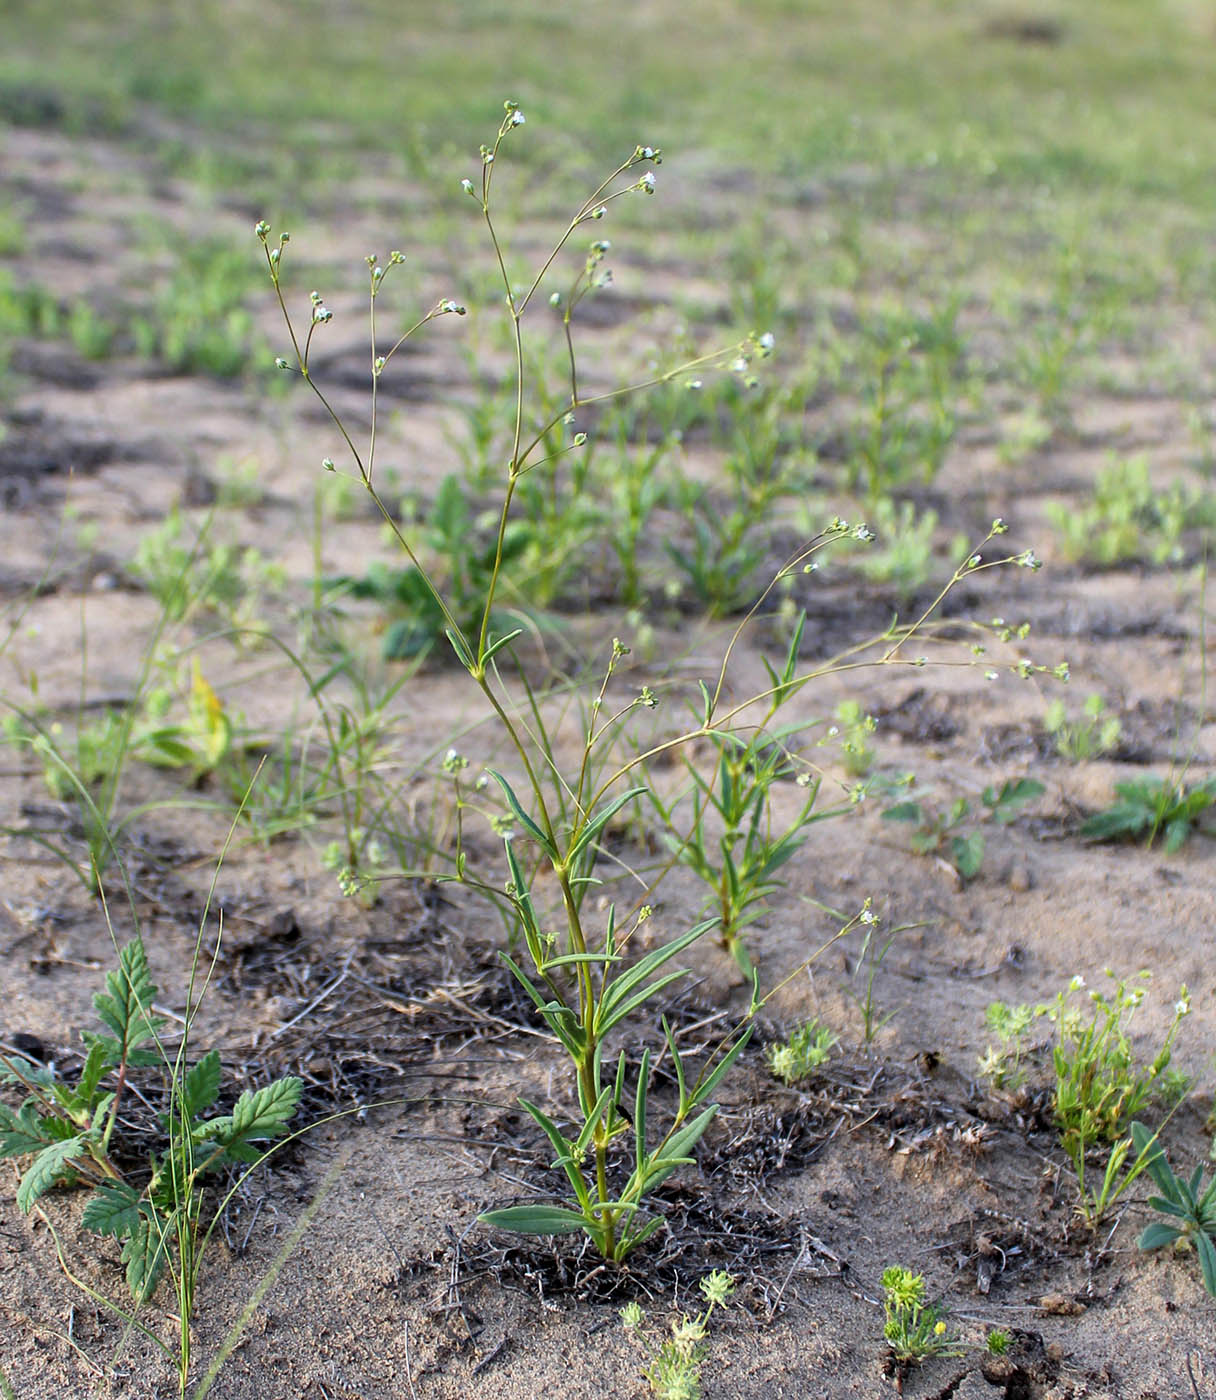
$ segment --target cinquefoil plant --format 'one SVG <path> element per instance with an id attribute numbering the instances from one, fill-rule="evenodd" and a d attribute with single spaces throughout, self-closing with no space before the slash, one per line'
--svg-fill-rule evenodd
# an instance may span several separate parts
<path id="1" fill-rule="evenodd" d="M 225 1164 L 257 1162 L 263 1152 L 253 1145 L 281 1135 L 296 1108 L 302 1085 L 292 1077 L 240 1095 L 231 1114 L 208 1116 L 220 1094 L 221 1066 L 218 1051 L 211 1051 L 174 1080 L 172 1104 L 163 1122 L 168 1144 L 155 1158 L 149 1178 L 138 1185 L 116 1166 L 112 1145 L 119 1112 L 132 1070 L 163 1062 L 158 1036 L 166 1020 L 150 1010 L 158 991 L 150 978 L 143 944 L 137 937 L 120 950 L 117 968 L 106 975 L 106 990 L 95 995 L 94 1005 L 105 1032 L 84 1034 L 87 1054 L 77 1082 L 71 1085 L 49 1068 L 15 1054 L 0 1057 L 0 1080 L 27 1092 L 17 1110 L 0 1103 L 0 1157 L 30 1158 L 17 1190 L 17 1207 L 28 1213 L 39 1198 L 58 1185 L 80 1185 L 92 1189 L 82 1217 L 86 1228 L 121 1241 L 128 1286 L 136 1303 L 149 1297 L 171 1258 L 183 1228 L 193 1231 L 199 1219 L 201 1177 Z"/>

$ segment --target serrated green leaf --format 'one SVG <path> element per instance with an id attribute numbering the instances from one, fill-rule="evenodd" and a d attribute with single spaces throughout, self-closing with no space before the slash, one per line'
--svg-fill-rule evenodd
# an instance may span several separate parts
<path id="1" fill-rule="evenodd" d="M 214 1103 L 218 1095 L 221 1081 L 221 1063 L 218 1051 L 212 1050 L 202 1057 L 196 1065 L 186 1073 L 183 1083 L 182 1102 L 184 1113 L 189 1120 L 193 1120 Z"/>
<path id="2" fill-rule="evenodd" d="M 102 1076 L 107 1068 L 108 1060 L 105 1047 L 98 1039 L 90 1043 L 86 1058 L 76 1090 L 72 1095 L 69 1107 L 75 1110 L 91 1110 L 95 1104 L 95 1095 Z"/>
<path id="3" fill-rule="evenodd" d="M 145 1201 L 139 1215 L 138 1223 L 123 1245 L 121 1257 L 126 1266 L 126 1279 L 129 1290 L 137 1303 L 143 1303 L 150 1297 L 168 1261 L 168 1231 Z"/>
<path id="4" fill-rule="evenodd" d="M 140 1193 L 124 1181 L 105 1181 L 96 1187 L 85 1206 L 82 1216 L 82 1225 L 98 1234 L 122 1239 L 134 1233 L 140 1225 Z"/>
<path id="5" fill-rule="evenodd" d="M 85 1156 L 85 1139 L 79 1135 L 55 1142 L 41 1149 L 21 1180 L 16 1195 L 16 1204 L 23 1213 L 28 1213 L 37 1199 L 70 1174 L 70 1163 Z"/>
<path id="6" fill-rule="evenodd" d="M 200 1135 L 221 1145 L 230 1159 L 250 1163 L 256 1162 L 264 1154 L 250 1144 L 278 1136 L 283 1133 L 298 1104 L 303 1083 L 293 1075 L 254 1091 L 246 1090 L 239 1097 L 231 1115 L 203 1124 Z"/>
<path id="7" fill-rule="evenodd" d="M 17 1112 L 0 1103 L 0 1158 L 19 1157 L 38 1152 L 56 1139 L 47 1131 L 43 1117 L 39 1114 L 34 1100 L 28 1100 Z"/>
<path id="8" fill-rule="evenodd" d="M 150 977 L 143 941 L 136 937 L 119 951 L 119 966 L 106 976 L 107 992 L 98 992 L 93 998 L 98 1017 L 113 1033 L 119 1045 L 120 1058 L 130 1059 L 130 1050 L 154 1037 L 164 1023 L 164 1018 L 153 1014 L 151 1009 L 158 992 Z"/>
<path id="9" fill-rule="evenodd" d="M 881 814 L 881 818 L 885 820 L 921 823 L 924 819 L 924 812 L 920 803 L 912 801 L 906 801 L 885 809 Z"/>
<path id="10" fill-rule="evenodd" d="M 569 1209 L 555 1206 L 516 1206 L 482 1213 L 478 1218 L 483 1222 L 494 1227 L 520 1233 L 543 1236 L 587 1230 L 590 1234 L 595 1226 L 583 1216 Z"/>

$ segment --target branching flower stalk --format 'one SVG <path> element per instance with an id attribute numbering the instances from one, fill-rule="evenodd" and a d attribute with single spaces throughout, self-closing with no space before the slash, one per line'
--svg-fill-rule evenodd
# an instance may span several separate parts
<path id="1" fill-rule="evenodd" d="M 628 1057 L 623 1050 L 613 1068 L 604 1052 L 618 1026 L 683 975 L 675 960 L 716 925 L 705 919 L 632 961 L 627 961 L 651 910 L 644 904 L 618 926 L 616 907 L 608 905 L 603 929 L 593 936 L 582 913 L 603 836 L 613 819 L 647 790 L 640 778 L 649 760 L 680 742 L 730 731 L 754 704 L 777 707 L 821 674 L 874 662 L 871 643 L 848 651 L 831 663 L 798 673 L 796 644 L 785 669 L 762 694 L 728 706 L 724 699 L 729 663 L 740 637 L 780 581 L 811 563 L 814 553 L 851 533 L 864 540 L 869 533 L 837 521 L 787 562 L 735 629 L 712 691 L 702 683 L 696 723 L 677 739 L 664 740 L 615 765 L 611 754 L 631 718 L 659 703 L 649 686 L 605 712 L 612 683 L 628 648 L 617 639 L 585 725 L 581 755 L 568 770 L 558 758 L 554 733 L 522 667 L 508 679 L 500 665 L 524 630 L 520 626 L 495 636 L 495 600 L 509 568 L 508 531 L 519 482 L 525 474 L 587 444 L 585 434 L 575 431 L 568 446 L 555 451 L 549 436 L 559 427 L 572 428 L 577 411 L 716 367 L 752 382 L 752 363 L 772 353 L 772 335 L 758 334 L 608 392 L 586 395 L 581 392 L 571 324 L 574 311 L 588 292 L 605 283 L 606 240 L 596 239 L 566 293 L 548 298 L 560 315 L 569 367 L 569 392 L 556 412 L 549 397 L 536 430 L 526 426 L 529 383 L 523 320 L 573 235 L 625 195 L 652 193 L 661 151 L 640 145 L 579 206 L 523 291 L 516 292 L 492 209 L 491 191 L 505 141 L 525 123 L 517 104 L 508 102 L 493 145 L 482 148 L 480 185 L 466 179 L 461 186 L 480 208 L 503 286 L 514 354 L 511 441 L 484 595 L 464 624 L 375 485 L 376 407 L 379 377 L 406 340 L 431 321 L 466 309 L 442 298 L 383 354 L 376 347 L 375 303 L 389 268 L 404 260 L 395 252 L 385 265 L 370 256 L 372 423 L 363 453 L 310 373 L 313 335 L 332 318 L 318 292 L 312 293 L 309 330 L 301 337 L 292 323 L 281 281 L 287 233 L 274 242 L 265 221 L 256 226 L 296 362 L 277 361 L 302 376 L 335 424 L 361 484 L 434 599 L 456 658 L 488 704 L 519 766 L 515 777 L 487 769 L 509 809 L 495 826 L 504 837 L 506 889 L 494 890 L 468 873 L 461 849 L 453 878 L 507 903 L 527 955 L 503 957 L 569 1059 L 579 1113 L 569 1134 L 535 1104 L 523 1103 L 552 1146 L 574 1197 L 567 1205 L 520 1205 L 487 1213 L 489 1223 L 533 1234 L 584 1231 L 606 1259 L 621 1261 L 662 1224 L 644 1213 L 645 1198 L 690 1156 L 717 1109 L 711 1095 L 748 1042 L 759 1001 L 754 980 L 750 1009 L 694 1074 L 681 1057 L 676 1034 L 666 1022 L 666 1048 L 678 1086 L 678 1101 L 656 1143 L 647 1134 L 651 1052 L 642 1052 L 630 1090 Z M 913 629 L 893 628 L 880 639 L 884 664 L 916 664 L 897 654 Z M 537 906 L 534 883 L 546 869 L 554 889 L 552 914 Z M 633 1154 L 620 1150 L 631 1133 Z M 955 578 L 981 565 L 975 558 Z M 464 802 L 455 765 L 458 804 Z"/>

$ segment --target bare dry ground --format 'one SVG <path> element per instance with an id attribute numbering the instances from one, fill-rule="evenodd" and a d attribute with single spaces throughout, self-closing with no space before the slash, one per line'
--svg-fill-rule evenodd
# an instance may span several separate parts
<path id="1" fill-rule="evenodd" d="M 1192 756 L 1197 775 L 1211 770 L 1216 729 L 1204 692 L 1203 600 L 1180 573 L 1145 567 L 1089 572 L 1053 558 L 1044 504 L 1081 501 L 1108 449 L 1148 453 L 1165 480 L 1189 470 L 1185 405 L 1167 395 L 1086 400 L 1072 433 L 1010 465 L 983 424 L 963 434 L 928 497 L 950 529 L 972 534 L 1002 514 L 1016 548 L 1037 547 L 1048 567 L 968 584 L 962 608 L 1031 622 L 1035 658 L 1070 661 L 1074 688 L 1102 690 L 1125 719 L 1120 747 L 1107 760 L 1067 765 L 1041 734 L 1044 688 L 967 670 L 865 672 L 808 700 L 823 715 L 847 692 L 877 717 L 878 766 L 973 800 L 987 783 L 1033 774 L 1047 792 L 1008 827 L 990 827 L 983 871 L 965 887 L 944 863 L 911 854 L 877 808 L 815 827 L 751 942 L 767 981 L 775 981 L 833 932 L 822 905 L 851 911 L 868 895 L 894 938 L 873 982 L 884 1025 L 872 1047 L 862 1045 L 857 937 L 833 946 L 764 1010 L 768 1035 L 813 1012 L 842 1033 L 830 1066 L 804 1090 L 783 1089 L 765 1071 L 758 1041 L 724 1085 L 722 1110 L 692 1167 L 663 1187 L 667 1232 L 618 1274 L 565 1240 L 552 1247 L 497 1235 L 475 1221 L 478 1211 L 558 1187 L 545 1143 L 515 1101 L 521 1093 L 562 1114 L 560 1061 L 496 956 L 501 930 L 449 887 L 388 884 L 372 909 L 342 898 L 307 840 L 233 846 L 217 878 L 224 933 L 199 1029 L 241 1083 L 288 1071 L 305 1078 L 307 1117 L 393 1099 L 316 1130 L 247 1181 L 221 1223 L 200 1283 L 196 1345 L 205 1365 L 319 1191 L 322 1202 L 222 1370 L 213 1394 L 234 1400 L 642 1395 L 641 1355 L 616 1318 L 625 1300 L 641 1299 L 660 1326 L 714 1266 L 737 1275 L 737 1301 L 714 1319 L 707 1397 L 844 1397 L 888 1394 L 879 1276 L 894 1261 L 922 1270 L 966 1345 L 904 1378 L 904 1394 L 960 1400 L 1205 1400 L 1216 1394 L 1216 1316 L 1191 1259 L 1137 1253 L 1147 1191 L 1137 1188 L 1096 1237 L 1075 1222 L 1075 1193 L 1042 1094 L 996 1095 L 976 1079 L 987 1003 L 1048 1001 L 1074 976 L 1155 974 L 1136 1032 L 1147 1049 L 1166 1026 L 1181 982 L 1195 995 L 1176 1060 L 1198 1086 L 1169 1130 L 1176 1160 L 1206 1158 L 1215 1036 L 1216 887 L 1210 842 L 1197 838 L 1177 853 L 1080 843 L 1078 820 L 1108 801 L 1113 781 Z M 263 496 L 233 526 L 308 586 L 313 480 L 331 439 L 304 404 L 197 377 L 154 377 L 134 358 L 93 363 L 31 341 L 17 356 L 25 380 L 0 443 L 0 583 L 6 604 L 22 600 L 21 626 L 2 659 L 1 693 L 19 695 L 36 668 L 42 703 L 72 716 L 82 692 L 91 703 L 131 694 L 157 608 L 123 573 L 138 538 L 175 503 L 201 517 L 218 462 L 256 461 Z M 57 1262 L 56 1234 L 75 1279 L 106 1296 L 122 1295 L 117 1249 L 80 1230 L 78 1201 L 60 1192 L 27 1218 L 14 1207 L 15 1169 L 0 1173 L 0 1359 L 21 1399 L 174 1393 L 161 1356 L 96 1304 Z M 136 279 L 128 234 L 139 217 L 191 222 L 184 192 L 150 175 L 137 154 L 96 141 L 14 131 L 6 137 L 4 188 L 51 211 L 21 263 L 62 289 Z M 70 1060 L 113 947 L 98 905 L 29 841 L 6 841 L 0 919 L 0 1041 Z M 124 855 L 162 1006 L 181 1014 L 193 942 L 228 824 L 221 814 L 165 807 L 133 824 Z M 409 487 L 433 483 L 451 415 L 447 384 L 461 369 L 451 336 L 436 334 L 410 359 L 389 448 Z M 858 598 L 849 574 L 807 582 L 808 652 L 818 655 L 884 624 L 889 598 Z M 465 705 L 459 678 L 435 665 L 415 676 L 399 697 L 406 758 L 440 752 Z M 716 949 L 704 948 L 677 1007 L 690 1046 L 711 1044 L 747 1001 Z M 44 822 L 74 841 L 68 818 L 14 751 L 0 781 L 6 823 Z M 250 722 L 271 732 L 299 713 L 300 691 L 270 657 L 237 697 Z M 721 647 L 723 627 L 675 617 L 659 622 L 651 655 L 679 654 L 690 677 Z M 325 533 L 323 570 L 390 555 L 372 518 L 358 513 Z M 312 230 L 310 258 L 349 257 L 368 236 L 337 221 Z M 259 669 L 216 642 L 204 652 L 215 687 Z M 696 892 L 675 879 L 656 918 L 670 932 L 696 911 Z M 749 633 L 737 683 L 742 694 L 773 634 Z M 64 504 L 98 530 L 85 550 L 63 523 Z M 997 1325 L 1013 1333 L 1007 1358 L 986 1356 L 983 1335 Z M 340 379 L 357 341 L 335 339 L 329 371 Z M 161 1295 L 143 1319 L 167 1337 L 173 1329 Z M 151 772 L 135 780 L 128 802 L 166 791 Z M 133 918 L 116 896 L 110 908 L 120 942 Z M 1191 333 L 1184 308 L 1165 308 L 1180 336 Z M 640 647 L 632 680 L 646 681 L 650 663 Z M 830 417 L 831 404 L 810 409 L 810 429 Z M 641 1033 L 661 1046 L 657 1017 Z"/>

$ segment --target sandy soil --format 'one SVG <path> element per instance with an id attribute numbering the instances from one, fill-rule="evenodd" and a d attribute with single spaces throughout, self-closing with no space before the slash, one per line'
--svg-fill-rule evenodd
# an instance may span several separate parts
<path id="1" fill-rule="evenodd" d="M 912 854 L 873 801 L 852 817 L 816 826 L 751 942 L 767 981 L 776 981 L 833 931 L 820 905 L 853 910 L 868 896 L 895 938 L 873 981 L 884 1026 L 872 1047 L 861 1044 L 859 938 L 839 942 L 765 1008 L 765 1033 L 816 1013 L 842 1034 L 833 1062 L 803 1090 L 783 1089 L 764 1072 L 760 1037 L 723 1088 L 722 1110 L 693 1167 L 663 1188 L 663 1242 L 616 1275 L 570 1244 L 526 1246 L 477 1224 L 479 1210 L 557 1188 L 545 1143 L 514 1101 L 521 1092 L 562 1114 L 560 1062 L 496 957 L 498 929 L 476 904 L 431 886 L 389 886 L 371 910 L 341 898 L 310 840 L 233 848 L 217 880 L 224 938 L 198 1034 L 221 1049 L 237 1080 L 290 1071 L 306 1078 L 309 1116 L 393 1100 L 319 1128 L 245 1183 L 218 1230 L 200 1280 L 195 1343 L 202 1371 L 318 1192 L 323 1200 L 222 1370 L 212 1394 L 236 1400 L 641 1396 L 643 1355 L 616 1320 L 625 1300 L 642 1300 L 657 1333 L 715 1266 L 741 1279 L 735 1303 L 715 1317 L 704 1394 L 737 1400 L 888 1395 L 879 1278 L 894 1261 L 922 1269 L 965 1345 L 905 1377 L 904 1394 L 960 1400 L 1205 1400 L 1216 1395 L 1216 1313 L 1192 1259 L 1136 1252 L 1148 1192 L 1138 1188 L 1095 1237 L 1074 1222 L 1075 1189 L 1039 1093 L 1002 1097 L 976 1080 L 988 1002 L 1049 1000 L 1075 975 L 1155 973 L 1137 1030 L 1146 1049 L 1163 1030 L 1183 981 L 1195 998 L 1176 1056 L 1197 1087 L 1169 1129 L 1176 1162 L 1207 1156 L 1215 1037 L 1216 882 L 1210 841 L 1196 838 L 1177 854 L 1081 844 L 1076 825 L 1110 798 L 1112 781 L 1193 755 L 1197 775 L 1211 770 L 1216 728 L 1203 698 L 1202 602 L 1166 570 L 1082 571 L 1052 557 L 1044 504 L 1081 498 L 1108 450 L 1145 451 L 1164 482 L 1187 470 L 1186 405 L 1148 397 L 1087 400 L 1072 434 L 1014 466 L 999 461 L 991 428 L 969 430 L 928 497 L 953 531 L 1006 516 L 1014 549 L 1036 546 L 1049 567 L 967 585 L 966 610 L 1029 620 L 1035 658 L 1071 663 L 1073 696 L 1100 689 L 1124 719 L 1122 743 L 1110 758 L 1076 766 L 1058 759 L 1040 729 L 1046 687 L 964 670 L 871 672 L 808 697 L 808 718 L 853 693 L 877 716 L 878 771 L 908 771 L 950 798 L 1029 773 L 1047 789 L 1010 827 L 988 826 L 984 869 L 965 887 L 944 863 Z M 0 443 L 0 588 L 23 620 L 0 664 L 0 694 L 23 697 L 33 667 L 44 704 L 71 717 L 80 698 L 83 630 L 91 703 L 131 694 L 156 608 L 122 573 L 137 538 L 178 502 L 199 517 L 221 463 L 256 461 L 265 496 L 234 525 L 304 585 L 312 569 L 309 522 L 316 463 L 332 446 L 308 408 L 203 379 L 152 377 L 134 359 L 88 364 L 66 348 L 29 344 L 16 357 L 26 378 Z M 99 1307 L 58 1265 L 53 1227 L 76 1279 L 105 1296 L 123 1295 L 117 1248 L 80 1230 L 78 1198 L 59 1192 L 27 1218 L 16 1211 L 14 1166 L 0 1167 L 0 1363 L 21 1400 L 175 1394 L 163 1356 Z M 22 1037 L 62 1064 L 76 1054 L 112 944 L 97 904 L 29 841 L 6 840 L 0 878 L 0 1042 Z M 43 134 L 9 133 L 2 188 L 56 212 L 15 266 L 63 288 L 137 281 L 128 234 L 137 216 L 200 217 L 135 153 Z M 181 1014 L 189 959 L 226 824 L 218 814 L 163 808 L 133 825 L 126 854 L 139 918 L 164 1007 Z M 411 360 L 389 444 L 409 483 L 425 486 L 446 446 L 443 384 L 460 369 L 449 338 L 436 334 Z M 445 744 L 455 714 L 476 715 L 455 675 L 432 668 L 401 695 L 401 755 L 415 761 Z M 833 570 L 807 594 L 809 654 L 821 654 L 884 622 L 890 599 L 857 600 L 850 575 Z M 746 998 L 718 951 L 701 949 L 677 1012 L 706 1045 Z M 48 822 L 72 843 L 70 818 L 13 750 L 0 778 L 5 823 Z M 281 670 L 238 693 L 249 722 L 270 728 L 298 712 L 300 696 Z M 387 553 L 373 520 L 356 514 L 325 535 L 324 569 Z M 721 648 L 721 627 L 661 623 L 652 655 L 682 654 L 687 675 Z M 258 673 L 250 658 L 212 644 L 205 653 L 213 684 Z M 695 912 L 696 892 L 675 878 L 656 917 L 663 932 Z M 316 229 L 316 246 L 358 255 L 363 237 L 337 225 Z M 759 628 L 739 660 L 738 694 L 773 638 Z M 98 531 L 86 550 L 61 522 L 64 503 Z M 983 1337 L 999 1325 L 1015 1338 L 1006 1359 L 985 1356 Z M 171 1301 L 162 1291 L 143 1320 L 169 1338 Z M 155 773 L 133 780 L 130 803 L 171 790 Z M 128 936 L 134 916 L 114 899 L 115 936 Z M 660 1045 L 657 1018 L 639 1033 Z"/>

